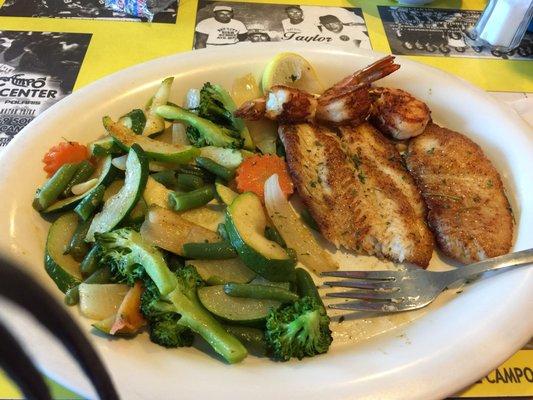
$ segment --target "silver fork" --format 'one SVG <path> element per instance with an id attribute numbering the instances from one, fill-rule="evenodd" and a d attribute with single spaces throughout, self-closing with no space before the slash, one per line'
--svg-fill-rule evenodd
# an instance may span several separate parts
<path id="1" fill-rule="evenodd" d="M 493 258 L 447 271 L 441 272 L 429 271 L 421 269 L 413 269 L 397 271 L 343 271 L 323 272 L 322 276 L 330 277 L 347 278 L 351 280 L 327 281 L 324 285 L 335 287 L 342 287 L 356 289 L 351 291 L 327 293 L 327 297 L 354 299 L 354 301 L 338 303 L 329 305 L 330 308 L 357 311 L 384 312 L 398 312 L 422 308 L 430 303 L 445 289 L 453 283 L 476 275 L 489 270 L 507 270 L 533 263 L 533 248 Z"/>

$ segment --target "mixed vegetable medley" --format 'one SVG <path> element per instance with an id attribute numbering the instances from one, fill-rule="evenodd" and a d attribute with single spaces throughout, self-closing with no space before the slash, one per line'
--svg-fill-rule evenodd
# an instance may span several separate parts
<path id="1" fill-rule="evenodd" d="M 67 305 L 79 305 L 82 315 L 95 321 L 93 327 L 108 335 L 137 335 L 147 331 L 152 342 L 168 348 L 191 346 L 198 334 L 228 363 L 240 362 L 252 348 L 277 360 L 308 357 L 327 352 L 332 340 L 328 317 L 310 273 L 297 266 L 298 261 L 313 272 L 334 268 L 334 263 L 315 239 L 310 228 L 288 203 L 293 187 L 283 156 L 282 147 L 276 145 L 276 136 L 268 138 L 264 131 L 254 135 L 241 119 L 234 117 L 235 102 L 227 90 L 216 84 L 205 83 L 201 89 L 190 89 L 183 107 L 174 104 L 170 96 L 173 78 L 166 78 L 144 109 L 131 110 L 116 121 L 106 115 L 102 120 L 106 135 L 86 145 L 65 141 L 52 148 L 43 158 L 49 178 L 36 193 L 32 206 L 45 217 L 54 220 L 49 230 L 45 252 L 45 270 L 65 296 Z"/>

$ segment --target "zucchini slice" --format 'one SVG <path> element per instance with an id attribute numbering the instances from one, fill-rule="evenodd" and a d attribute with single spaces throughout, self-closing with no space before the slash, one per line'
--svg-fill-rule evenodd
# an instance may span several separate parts
<path id="1" fill-rule="evenodd" d="M 267 221 L 261 201 L 258 196 L 251 192 L 247 192 L 238 196 L 227 209 L 226 228 L 230 240 L 240 257 L 247 266 L 258 274 L 271 281 L 277 282 L 282 281 L 294 281 L 296 260 L 289 255 L 285 249 L 275 242 L 267 239 L 264 234 Z"/>
<path id="2" fill-rule="evenodd" d="M 123 151 L 115 144 L 114 139 L 110 136 L 106 136 L 102 138 L 94 141 L 90 143 L 88 147 L 90 154 L 96 157 L 103 157 L 112 154 L 123 153 Z"/>
<path id="3" fill-rule="evenodd" d="M 229 322 L 252 324 L 263 321 L 266 317 L 270 309 L 279 307 L 281 302 L 274 300 L 243 298 L 229 296 L 224 291 L 224 285 L 217 285 L 215 286 L 209 286 L 198 289 L 198 297 L 202 304 L 209 312 L 222 319 Z"/>
<path id="4" fill-rule="evenodd" d="M 200 156 L 203 157 L 208 158 L 225 167 L 229 169 L 234 169 L 238 167 L 242 162 L 244 158 L 240 150 L 236 149 L 216 147 L 214 146 L 208 146 L 200 148 Z"/>
<path id="5" fill-rule="evenodd" d="M 189 260 L 185 261 L 186 265 L 193 265 L 203 280 L 209 283 L 214 282 L 219 285 L 225 283 L 231 282 L 240 283 L 247 283 L 256 277 L 256 274 L 250 269 L 238 258 L 231 258 L 233 259 L 219 260 L 205 260 L 205 259 Z"/>
<path id="6" fill-rule="evenodd" d="M 102 211 L 94 216 L 86 237 L 86 241 L 93 242 L 95 233 L 102 233 L 110 231 L 128 216 L 139 200 L 146 185 L 146 181 L 148 176 L 148 162 L 143 151 L 139 146 L 134 144 L 130 149 L 127 162 L 124 185 L 119 191 L 105 202 Z"/>
<path id="7" fill-rule="evenodd" d="M 115 178 L 117 172 L 116 168 L 112 166 L 112 159 L 109 155 L 104 158 L 102 158 L 95 174 L 98 176 L 98 180 L 93 187 L 84 193 L 76 196 L 72 196 L 56 202 L 44 210 L 43 213 L 47 213 L 64 212 L 72 209 L 83 199 L 94 191 L 100 184 L 107 185 Z"/>
<path id="8" fill-rule="evenodd" d="M 143 195 L 144 200 L 148 206 L 152 205 L 156 205 L 165 208 L 169 208 L 168 201 L 168 197 L 171 191 L 162 184 L 158 182 L 149 175 Z"/>
<path id="9" fill-rule="evenodd" d="M 143 110 L 137 109 L 133 109 L 133 110 L 124 115 L 117 121 L 133 131 L 134 133 L 138 134 L 142 134 L 146 124 L 146 117 Z"/>
<path id="10" fill-rule="evenodd" d="M 122 179 L 117 179 L 107 186 L 104 193 L 102 201 L 104 202 L 108 201 L 111 197 L 117 194 L 124 185 L 124 180 Z"/>
<path id="11" fill-rule="evenodd" d="M 131 223 L 142 222 L 147 211 L 147 205 L 142 196 L 137 203 L 131 211 L 127 218 L 127 222 Z M 107 188 L 104 194 L 103 200 L 105 203 L 108 199 L 115 195 L 121 190 L 124 185 L 124 180 L 116 180 Z M 147 180 L 146 186 L 148 186 L 148 182 Z M 150 179 L 150 177 L 147 178 Z"/>
<path id="12" fill-rule="evenodd" d="M 238 193 L 234 192 L 233 190 L 219 182 L 215 182 L 215 189 L 217 196 L 224 204 L 229 206 L 238 196 Z"/>
<path id="13" fill-rule="evenodd" d="M 196 147 L 190 146 L 183 146 L 173 145 L 158 141 L 142 135 L 137 135 L 125 126 L 119 123 L 113 122 L 111 118 L 106 116 L 103 119 L 104 126 L 120 147 L 127 151 L 132 145 L 136 144 L 142 148 L 145 152 L 147 157 L 153 160 L 171 163 L 185 164 L 189 162 L 198 155 L 200 151 Z"/>
<path id="14" fill-rule="evenodd" d="M 154 161 L 149 161 L 149 170 L 153 172 L 159 172 L 178 169 L 181 164 L 167 163 L 160 162 Z M 127 158 L 127 154 L 121 156 L 113 158 L 112 163 L 118 170 L 124 171 L 126 163 Z"/>
<path id="15" fill-rule="evenodd" d="M 76 214 L 72 213 L 68 213 L 59 217 L 50 227 L 46 243 L 45 255 L 44 262 L 46 271 L 60 290 L 64 293 L 69 289 L 79 284 L 81 280 L 80 264 L 70 255 L 64 254 L 77 227 L 78 223 L 78 218 Z"/>

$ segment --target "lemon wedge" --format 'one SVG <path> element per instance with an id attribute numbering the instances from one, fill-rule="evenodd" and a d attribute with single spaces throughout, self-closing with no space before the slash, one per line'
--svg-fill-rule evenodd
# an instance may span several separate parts
<path id="1" fill-rule="evenodd" d="M 322 93 L 324 89 L 313 66 L 303 57 L 298 54 L 289 52 L 284 52 L 276 55 L 267 65 L 263 73 L 262 80 L 262 88 L 264 93 L 274 85 L 284 85 L 294 87 L 312 94 L 318 94 Z"/>

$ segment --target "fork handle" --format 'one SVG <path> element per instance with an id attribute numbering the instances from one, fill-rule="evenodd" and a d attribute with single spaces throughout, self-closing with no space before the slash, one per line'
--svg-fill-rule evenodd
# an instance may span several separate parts
<path id="1" fill-rule="evenodd" d="M 489 270 L 498 270 L 504 268 L 508 268 L 521 266 L 533 263 L 533 248 L 521 251 L 512 253 L 492 258 L 468 265 L 452 270 L 446 272 L 450 279 L 449 284 Z"/>

